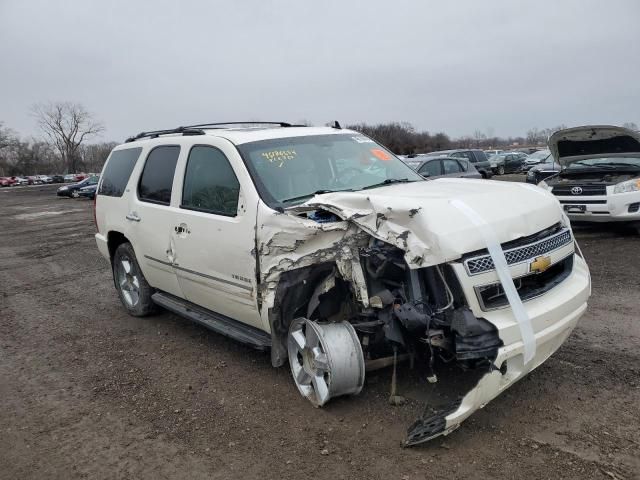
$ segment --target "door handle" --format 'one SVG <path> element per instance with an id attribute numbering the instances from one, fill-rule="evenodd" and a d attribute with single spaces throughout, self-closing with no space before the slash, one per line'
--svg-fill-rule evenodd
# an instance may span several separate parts
<path id="1" fill-rule="evenodd" d="M 141 219 L 137 214 L 136 212 L 131 212 L 125 216 L 126 219 L 131 221 L 140 222 L 141 220 Z"/>

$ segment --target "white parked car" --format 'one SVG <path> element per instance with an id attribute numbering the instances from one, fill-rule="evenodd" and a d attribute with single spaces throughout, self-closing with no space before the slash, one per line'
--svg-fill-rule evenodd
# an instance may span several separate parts
<path id="1" fill-rule="evenodd" d="M 538 185 L 553 193 L 558 199 L 571 220 L 589 222 L 627 222 L 634 225 L 640 225 L 640 134 L 631 130 L 614 126 L 581 126 L 555 132 L 549 139 L 549 144 L 552 155 L 561 166 L 561 171 L 556 175 L 549 177 Z"/>
<path id="2" fill-rule="evenodd" d="M 46 184 L 52 183 L 53 181 L 52 177 L 45 175 L 36 175 L 36 176 L 39 180 L 41 183 Z"/>
<path id="3" fill-rule="evenodd" d="M 577 251 L 569 223 L 554 196 L 532 185 L 457 178 L 424 179 L 374 140 L 354 131 L 335 128 L 294 127 L 284 123 L 251 125 L 209 124 L 139 134 L 113 149 L 102 172 L 95 203 L 97 248 L 111 262 L 115 286 L 125 308 L 134 316 L 150 315 L 158 305 L 258 349 L 270 349 L 273 367 L 289 363 L 296 389 L 317 407 L 335 397 L 362 391 L 366 371 L 408 359 L 433 382 L 453 370 L 443 368 L 442 357 L 461 367 L 459 375 L 475 375 L 455 402 L 443 405 L 431 416 L 423 417 L 410 427 L 404 444 L 413 445 L 452 431 L 466 418 L 547 359 L 565 341 L 586 309 L 590 290 L 589 269 Z"/>

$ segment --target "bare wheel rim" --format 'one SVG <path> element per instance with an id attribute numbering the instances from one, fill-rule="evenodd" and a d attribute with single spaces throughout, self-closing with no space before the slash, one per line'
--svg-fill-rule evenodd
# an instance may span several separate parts
<path id="1" fill-rule="evenodd" d="M 348 322 L 322 324 L 303 318 L 298 318 L 293 321 L 290 327 L 287 346 L 292 375 L 298 391 L 315 406 L 320 407 L 336 396 L 359 393 L 364 383 L 364 359 L 359 341 L 354 329 Z"/>
<path id="2" fill-rule="evenodd" d="M 117 282 L 120 290 L 125 301 L 130 307 L 134 307 L 138 304 L 140 297 L 140 281 L 136 273 L 133 268 L 133 262 L 127 257 L 123 255 L 118 261 L 116 265 Z"/>
<path id="3" fill-rule="evenodd" d="M 300 392 L 314 404 L 320 406 L 330 399 L 328 382 L 330 378 L 328 359 L 320 342 L 317 331 L 308 323 L 297 323 L 291 331 L 289 343 L 290 353 L 293 349 L 294 356 L 290 354 L 290 360 L 293 378 Z"/>

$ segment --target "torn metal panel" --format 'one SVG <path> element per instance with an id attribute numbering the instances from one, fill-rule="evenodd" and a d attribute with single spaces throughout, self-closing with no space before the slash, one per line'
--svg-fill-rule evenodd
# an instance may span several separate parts
<path id="1" fill-rule="evenodd" d="M 405 251 L 405 260 L 412 269 L 440 264 L 460 258 L 463 254 L 484 248 L 475 226 L 459 211 L 450 204 L 450 200 L 458 198 L 473 206 L 476 211 L 490 222 L 500 243 L 529 235 L 548 226 L 550 221 L 563 222 L 562 214 L 554 197 L 549 193 L 523 189 L 521 185 L 504 182 L 488 182 L 484 180 L 454 179 L 439 179 L 429 182 L 416 182 L 354 192 L 339 192 L 317 195 L 302 205 L 286 210 L 293 214 L 319 209 L 326 210 L 356 225 L 370 235 Z M 506 204 L 510 208 L 500 208 Z"/>

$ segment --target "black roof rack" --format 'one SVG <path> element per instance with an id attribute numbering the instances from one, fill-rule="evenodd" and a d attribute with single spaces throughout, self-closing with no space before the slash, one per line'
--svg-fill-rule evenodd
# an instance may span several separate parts
<path id="1" fill-rule="evenodd" d="M 212 128 L 221 127 L 227 125 L 277 125 L 281 127 L 304 127 L 305 125 L 292 124 L 285 122 L 276 122 L 244 121 L 226 122 L 205 123 L 178 127 L 174 129 L 159 130 L 146 132 L 142 132 L 126 139 L 125 144 L 143 138 L 156 138 L 160 135 L 169 134 L 196 135 L 205 135 L 203 128 Z"/>
<path id="2" fill-rule="evenodd" d="M 174 129 L 159 130 L 146 132 L 142 132 L 134 136 L 130 137 L 125 140 L 125 144 L 143 138 L 156 138 L 160 135 L 169 134 L 196 135 L 205 135 L 205 130 L 189 127 L 178 127 Z"/>
<path id="3" fill-rule="evenodd" d="M 190 125 L 189 128 L 206 127 L 212 126 L 235 125 L 278 125 L 281 127 L 299 127 L 305 125 L 296 125 L 285 122 L 261 121 L 235 121 L 231 122 L 224 122 L 206 123 L 194 125 Z"/>

